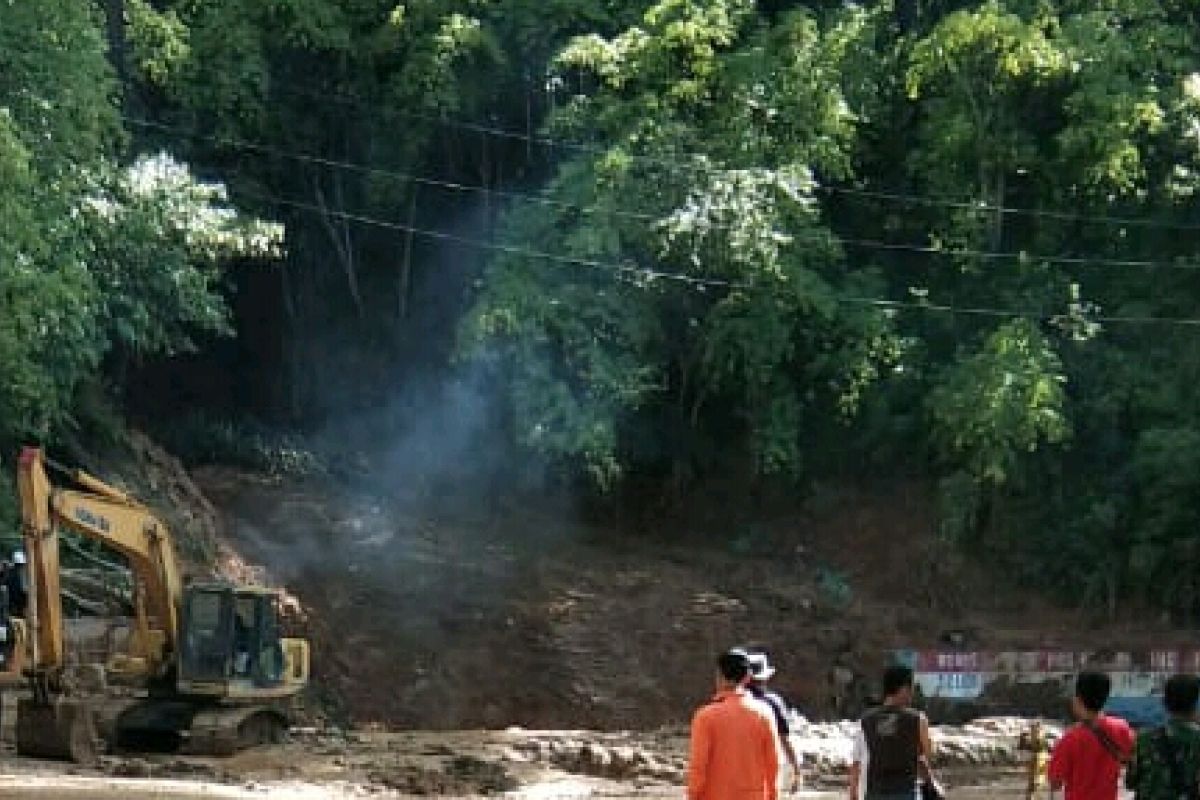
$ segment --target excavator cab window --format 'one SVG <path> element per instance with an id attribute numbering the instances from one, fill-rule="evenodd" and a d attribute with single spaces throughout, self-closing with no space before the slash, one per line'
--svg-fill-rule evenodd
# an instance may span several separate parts
<path id="1" fill-rule="evenodd" d="M 227 589 L 205 589 L 190 589 L 185 596 L 184 618 L 181 642 L 180 677 L 189 681 L 222 682 L 228 679 L 232 667 L 233 611 L 233 593 Z"/>
<path id="2" fill-rule="evenodd" d="M 258 622 L 256 660 L 254 678 L 259 685 L 267 686 L 278 685 L 283 680 L 284 662 L 274 596 L 260 594 L 257 598 Z"/>
<path id="3" fill-rule="evenodd" d="M 185 681 L 208 682 L 247 681 L 259 686 L 273 686 L 282 682 L 284 665 L 274 598 L 270 593 L 241 591 L 228 587 L 191 587 L 186 593 L 183 628 L 180 677 Z"/>
<path id="4" fill-rule="evenodd" d="M 250 678 L 254 672 L 255 656 L 259 649 L 258 644 L 257 605 L 255 596 L 238 596 L 235 603 L 235 611 L 233 619 L 233 644 L 234 648 L 233 659 L 233 675 L 238 678 Z"/>

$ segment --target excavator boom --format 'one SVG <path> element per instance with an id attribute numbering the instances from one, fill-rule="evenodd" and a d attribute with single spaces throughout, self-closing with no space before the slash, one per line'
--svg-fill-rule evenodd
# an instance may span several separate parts
<path id="1" fill-rule="evenodd" d="M 25 447 L 18 461 L 18 484 L 21 500 L 23 536 L 33 588 L 29 617 L 32 621 L 34 650 L 32 665 L 35 670 L 58 670 L 63 666 L 63 619 L 61 599 L 58 528 L 66 528 L 115 550 L 127 559 L 138 586 L 137 631 L 139 657 L 144 658 L 152 671 L 160 671 L 177 642 L 183 585 L 167 527 L 145 507 L 130 496 L 79 470 L 71 473 L 73 480 L 88 488 L 86 492 L 56 488 L 50 483 L 41 450 Z"/>
<path id="2" fill-rule="evenodd" d="M 17 480 L 22 522 L 22 535 L 26 552 L 28 570 L 36 579 L 30 581 L 31 589 L 28 601 L 27 618 L 31 632 L 31 663 L 33 667 L 61 664 L 63 659 L 62 617 L 59 579 L 60 571 L 58 538 L 53 532 L 49 500 L 51 485 L 40 459 L 40 451 L 26 447 L 19 457 Z"/>

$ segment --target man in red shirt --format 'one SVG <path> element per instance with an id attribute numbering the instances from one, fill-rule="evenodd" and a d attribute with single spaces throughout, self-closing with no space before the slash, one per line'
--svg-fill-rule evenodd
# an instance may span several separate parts
<path id="1" fill-rule="evenodd" d="M 692 720 L 687 794 L 688 800 L 776 800 L 779 765 L 775 740 L 774 723 L 766 706 L 743 689 L 749 672 L 748 658 L 745 651 L 732 650 L 719 657 L 715 697 L 696 712 Z"/>
<path id="2" fill-rule="evenodd" d="M 1059 741 L 1053 751 L 1048 768 L 1050 787 L 1056 791 L 1065 787 L 1064 800 L 1116 800 L 1121 769 L 1128 760 L 1134 744 L 1134 735 L 1125 720 L 1100 713 L 1110 693 L 1111 683 L 1109 676 L 1103 673 L 1084 671 L 1077 676 L 1071 711 L 1078 721 Z"/>

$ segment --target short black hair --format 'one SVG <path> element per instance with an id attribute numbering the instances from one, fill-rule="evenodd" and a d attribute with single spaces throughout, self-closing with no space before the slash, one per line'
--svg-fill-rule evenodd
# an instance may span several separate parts
<path id="1" fill-rule="evenodd" d="M 1168 713 L 1173 716 L 1180 717 L 1190 716 L 1195 713 L 1200 697 L 1200 679 L 1193 675 L 1187 674 L 1177 674 L 1170 677 L 1166 683 L 1164 693 L 1164 705 Z"/>
<path id="2" fill-rule="evenodd" d="M 728 681 L 738 683 L 745 679 L 748 674 L 749 666 L 747 655 L 743 650 L 732 650 L 723 653 L 718 657 L 717 663 L 720 674 Z"/>
<path id="3" fill-rule="evenodd" d="M 1083 671 L 1078 674 L 1075 684 L 1075 695 L 1090 712 L 1100 712 L 1107 701 L 1111 690 L 1111 679 L 1106 673 L 1094 671 Z"/>
<path id="4" fill-rule="evenodd" d="M 912 668 L 902 664 L 894 664 L 886 669 L 883 676 L 883 693 L 885 697 L 891 696 L 901 689 L 912 687 L 914 683 L 914 672 Z"/>

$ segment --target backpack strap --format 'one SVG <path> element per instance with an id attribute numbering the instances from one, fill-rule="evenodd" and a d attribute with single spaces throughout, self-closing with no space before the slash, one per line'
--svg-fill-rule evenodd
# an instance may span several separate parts
<path id="1" fill-rule="evenodd" d="M 1121 749 L 1107 732 L 1093 720 L 1085 720 L 1082 724 L 1091 731 L 1103 747 L 1113 759 L 1123 766 L 1129 761 L 1129 754 L 1121 750 Z"/>

